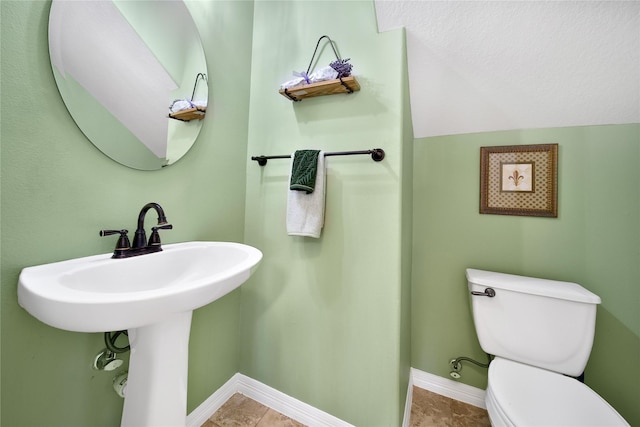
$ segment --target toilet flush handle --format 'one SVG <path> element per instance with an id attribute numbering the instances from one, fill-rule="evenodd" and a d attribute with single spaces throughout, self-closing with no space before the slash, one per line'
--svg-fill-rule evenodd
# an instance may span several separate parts
<path id="1" fill-rule="evenodd" d="M 485 289 L 484 292 L 475 291 L 471 291 L 471 294 L 475 296 L 480 296 L 495 297 L 496 293 L 494 289 L 489 287 Z"/>

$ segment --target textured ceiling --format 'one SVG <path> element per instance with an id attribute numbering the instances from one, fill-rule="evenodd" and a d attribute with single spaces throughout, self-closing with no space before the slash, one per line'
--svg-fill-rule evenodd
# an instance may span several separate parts
<path id="1" fill-rule="evenodd" d="M 412 115 L 415 137 L 422 137 L 515 129 L 630 123 L 640 123 L 640 1 L 433 1 L 375 0 L 379 32 L 406 27 Z"/>

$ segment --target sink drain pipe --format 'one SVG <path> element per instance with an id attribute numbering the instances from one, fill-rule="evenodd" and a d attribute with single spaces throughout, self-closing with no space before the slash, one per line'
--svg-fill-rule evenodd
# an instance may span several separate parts
<path id="1" fill-rule="evenodd" d="M 126 352 L 130 350 L 130 345 L 126 345 L 125 347 L 121 347 L 117 346 L 116 341 L 120 335 L 125 334 L 128 338 L 128 332 L 125 330 L 121 330 L 123 331 L 107 332 L 104 333 L 104 340 L 106 348 L 110 351 L 117 354 Z"/>

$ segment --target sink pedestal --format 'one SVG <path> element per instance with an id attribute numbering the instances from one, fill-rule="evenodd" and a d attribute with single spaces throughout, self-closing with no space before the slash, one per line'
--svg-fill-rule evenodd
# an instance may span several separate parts
<path id="1" fill-rule="evenodd" d="M 156 324 L 128 330 L 131 351 L 129 368 L 121 427 L 154 427 L 159 426 L 184 427 L 186 422 L 188 359 L 188 350 L 192 311 L 168 315 L 164 319 Z"/>

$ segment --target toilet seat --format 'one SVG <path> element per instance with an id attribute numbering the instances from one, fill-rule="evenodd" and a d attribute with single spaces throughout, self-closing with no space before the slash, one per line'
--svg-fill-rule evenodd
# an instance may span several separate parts
<path id="1" fill-rule="evenodd" d="M 586 385 L 573 378 L 539 368 L 496 357 L 491 363 L 489 369 L 486 402 L 492 425 L 497 426 L 542 426 L 546 427 L 591 426 L 630 426 L 627 422 L 603 399 Z"/>

